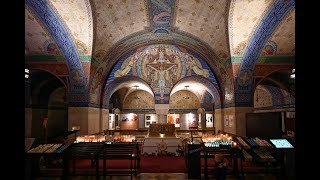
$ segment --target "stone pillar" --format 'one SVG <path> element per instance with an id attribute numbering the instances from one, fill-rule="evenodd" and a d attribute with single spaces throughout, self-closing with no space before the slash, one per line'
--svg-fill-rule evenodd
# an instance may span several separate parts
<path id="1" fill-rule="evenodd" d="M 223 108 L 222 111 L 222 131 L 229 133 L 236 134 L 236 120 L 235 107 L 229 107 L 227 108 Z"/>
<path id="2" fill-rule="evenodd" d="M 109 109 L 100 109 L 101 113 L 100 129 L 100 133 L 101 132 L 105 130 L 109 129 Z"/>
<path id="3" fill-rule="evenodd" d="M 246 113 L 252 113 L 254 111 L 254 107 L 237 107 L 235 108 L 236 122 L 235 120 L 236 128 L 236 134 L 242 136 L 246 136 Z"/>
<path id="4" fill-rule="evenodd" d="M 203 108 L 199 108 L 197 111 L 198 114 L 201 114 L 201 120 L 200 118 L 201 122 L 201 129 L 205 129 L 206 127 L 205 126 L 206 118 L 205 109 Z"/>
<path id="5" fill-rule="evenodd" d="M 228 133 L 235 134 L 241 136 L 246 136 L 246 121 L 245 117 L 246 113 L 250 113 L 254 111 L 254 107 L 227 107 L 229 108 L 216 109 L 215 112 L 215 120 L 214 125 L 216 129 L 216 133 L 219 129 L 221 130 Z"/>
<path id="6" fill-rule="evenodd" d="M 100 132 L 101 126 L 101 121 L 100 117 L 101 115 L 100 108 L 84 107 L 69 107 L 68 112 L 68 121 L 69 119 L 68 125 L 68 129 L 71 130 L 73 126 L 80 126 L 80 130 L 77 135 L 82 135 L 95 134 Z"/>
<path id="7" fill-rule="evenodd" d="M 158 123 L 160 124 L 167 123 L 167 115 L 169 111 L 169 104 L 155 104 L 155 109 L 156 113 L 158 116 Z"/>
<path id="8" fill-rule="evenodd" d="M 222 131 L 223 129 L 223 124 L 222 117 L 223 117 L 222 113 L 222 109 L 215 109 L 213 116 L 214 116 L 214 123 L 215 133 L 217 133 L 219 129 L 220 130 Z"/>

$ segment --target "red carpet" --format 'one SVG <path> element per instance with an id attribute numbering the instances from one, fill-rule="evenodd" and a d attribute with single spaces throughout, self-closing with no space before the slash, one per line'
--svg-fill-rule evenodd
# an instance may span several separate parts
<path id="1" fill-rule="evenodd" d="M 129 169 L 130 167 L 130 160 L 108 160 L 106 164 L 108 169 Z M 76 160 L 75 165 L 76 168 L 79 169 L 90 169 L 91 167 L 91 160 Z M 102 169 L 103 167 L 103 160 L 99 160 L 99 168 Z M 73 166 L 73 164 L 71 161 L 70 163 L 70 168 L 74 167 Z M 134 160 L 132 163 L 132 167 L 134 167 Z"/>
<path id="2" fill-rule="evenodd" d="M 141 156 L 140 168 L 140 172 L 143 173 L 187 173 L 186 163 L 184 157 L 176 156 Z"/>
<path id="3" fill-rule="evenodd" d="M 181 156 L 141 156 L 140 164 L 140 168 L 139 172 L 142 173 L 187 173 L 187 170 L 185 158 Z M 130 168 L 130 160 L 108 160 L 107 167 L 109 169 L 126 169 Z M 91 165 L 91 161 L 89 160 L 77 160 L 75 164 L 77 169 L 90 169 Z M 208 168 L 212 168 L 214 164 L 214 159 L 212 158 L 208 158 Z M 99 162 L 99 169 L 102 169 L 103 165 L 103 161 L 101 159 Z M 201 166 L 204 167 L 204 159 L 201 159 Z M 70 168 L 72 168 L 72 162 L 70 162 Z"/>
<path id="4" fill-rule="evenodd" d="M 187 173 L 186 164 L 184 157 L 174 156 L 141 156 L 140 167 L 139 173 Z M 107 167 L 109 169 L 126 168 L 130 168 L 130 161 L 128 160 L 108 160 Z M 76 169 L 90 169 L 91 167 L 91 161 L 89 160 L 77 160 L 75 164 L 76 165 Z M 101 170 L 103 166 L 103 162 L 101 159 L 99 162 L 99 167 Z M 72 162 L 70 162 L 70 168 L 72 168 Z"/>

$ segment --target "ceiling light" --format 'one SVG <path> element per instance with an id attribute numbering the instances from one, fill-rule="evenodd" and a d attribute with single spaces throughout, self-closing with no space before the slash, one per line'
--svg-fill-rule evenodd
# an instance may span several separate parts
<path id="1" fill-rule="evenodd" d="M 136 85 L 132 86 L 136 88 L 135 96 L 134 99 L 140 99 L 140 97 L 138 97 L 137 92 L 137 88 L 140 86 Z"/>
<path id="2" fill-rule="evenodd" d="M 189 96 L 185 96 L 182 98 L 186 99 L 190 99 L 190 97 Z M 185 90 L 188 91 L 187 88 L 190 86 L 188 85 L 184 86 L 186 89 Z"/>

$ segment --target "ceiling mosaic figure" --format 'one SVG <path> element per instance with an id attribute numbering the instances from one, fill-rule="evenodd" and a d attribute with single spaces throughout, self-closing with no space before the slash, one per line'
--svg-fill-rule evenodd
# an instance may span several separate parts
<path id="1" fill-rule="evenodd" d="M 156 95 L 156 99 L 158 98 L 161 100 L 167 101 L 166 96 L 168 96 L 173 85 L 178 81 L 184 77 L 194 75 L 198 76 L 202 76 L 206 78 L 211 78 L 216 79 L 210 69 L 203 68 L 202 63 L 198 59 L 191 55 L 187 53 L 181 51 L 178 47 L 172 45 L 160 44 L 148 46 L 141 50 L 133 54 L 123 61 L 119 69 L 114 72 L 114 76 L 115 78 L 131 74 L 134 76 L 138 76 L 150 84 Z"/>

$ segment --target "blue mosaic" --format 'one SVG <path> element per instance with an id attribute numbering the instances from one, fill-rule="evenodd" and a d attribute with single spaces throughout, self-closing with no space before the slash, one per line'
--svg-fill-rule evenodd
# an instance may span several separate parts
<path id="1" fill-rule="evenodd" d="M 252 106 L 252 92 L 253 76 L 253 72 L 255 65 L 262 50 L 266 42 L 270 37 L 277 27 L 283 18 L 295 5 L 295 0 L 276 0 L 269 10 L 263 18 L 250 39 L 244 54 L 242 64 L 241 62 L 239 74 L 236 81 L 237 85 L 236 86 L 236 105 L 243 106 Z"/>
<path id="2" fill-rule="evenodd" d="M 110 48 L 107 54 L 103 59 L 108 60 L 109 63 L 106 66 L 103 76 L 107 77 L 106 73 L 112 70 L 114 65 L 121 57 L 121 56 L 127 52 L 131 52 L 134 49 L 140 48 L 143 45 L 147 46 L 151 44 L 162 42 L 155 34 L 149 34 L 144 31 L 140 31 L 130 35 L 126 38 L 118 42 Z M 171 34 L 170 38 L 167 36 L 163 36 L 163 40 L 167 43 L 173 43 L 178 46 L 187 47 L 191 51 L 195 53 L 205 59 L 205 62 L 211 67 L 214 72 L 219 72 L 219 67 L 224 67 L 224 65 L 219 63 L 219 59 L 218 58 L 208 44 L 202 41 L 198 38 L 191 35 L 187 33 L 179 31 Z M 218 79 L 222 79 L 221 78 L 220 74 L 215 74 Z"/>
<path id="3" fill-rule="evenodd" d="M 209 75 L 208 79 L 213 83 L 219 86 L 219 84 L 218 84 L 215 76 L 211 69 L 205 61 L 203 60 L 198 56 L 192 52 L 190 51 L 186 51 L 190 54 L 199 60 L 203 68 L 208 70 L 210 75 Z M 193 74 L 191 75 L 197 75 L 193 70 L 192 72 Z"/>
<path id="4" fill-rule="evenodd" d="M 284 100 L 283 94 L 282 93 L 278 87 L 270 86 L 268 86 L 264 85 L 263 87 L 269 91 L 272 97 L 272 102 L 273 106 L 277 106 L 282 105 L 285 103 Z"/>
<path id="5" fill-rule="evenodd" d="M 72 73 L 77 76 L 73 77 L 72 74 L 69 78 L 70 82 L 70 93 L 85 93 L 87 88 L 86 87 L 86 78 L 79 56 L 77 49 L 73 41 L 71 36 L 68 32 L 59 18 L 54 11 L 50 6 L 46 0 L 36 0 L 38 1 L 30 0 L 26 0 L 26 3 L 33 11 L 47 28 L 50 33 L 55 40 L 57 44 L 62 52 L 66 60 L 66 63 L 71 75 Z M 71 100 L 76 99 L 80 100 L 80 102 L 87 101 L 86 94 L 82 99 L 75 98 L 71 98 Z"/>
<path id="6" fill-rule="evenodd" d="M 165 28 L 171 27 L 173 22 L 173 18 L 174 10 L 175 0 L 148 0 L 147 3 L 149 14 L 148 13 L 149 17 L 148 20 L 151 28 L 155 29 L 159 29 L 157 28 L 161 27 L 160 29 L 155 31 L 156 34 L 163 33 L 167 34 L 168 30 L 164 29 Z"/>
<path id="7" fill-rule="evenodd" d="M 118 61 L 112 70 L 109 76 L 105 86 L 108 86 L 112 80 L 113 81 L 115 79 L 114 74 L 116 71 L 120 69 L 122 64 L 124 61 L 125 60 L 137 51 L 135 50 L 133 51 L 132 51 L 124 56 L 120 61 Z M 128 75 L 132 75 L 132 70 L 130 70 L 130 73 L 129 71 Z"/>
<path id="8" fill-rule="evenodd" d="M 169 103 L 169 96 L 171 87 L 179 80 L 184 77 L 189 76 L 204 76 L 210 81 L 217 86 L 220 86 L 217 82 L 216 78 L 211 69 L 206 62 L 202 60 L 199 56 L 194 55 L 194 53 L 188 55 L 188 52 L 183 53 L 183 56 L 181 50 L 177 47 L 172 45 L 162 44 L 157 44 L 140 48 L 136 51 L 132 51 L 124 57 L 118 61 L 111 71 L 107 81 L 106 86 L 108 86 L 115 78 L 123 76 L 137 76 L 148 82 L 148 83 L 155 92 L 155 100 L 156 104 L 165 104 Z M 160 54 L 161 50 L 170 52 L 172 52 L 168 54 L 164 53 L 162 58 L 166 58 L 165 62 L 161 62 L 166 66 L 167 66 L 165 70 L 169 72 L 167 75 L 171 74 L 171 79 L 163 74 L 164 83 L 163 94 L 160 94 L 160 84 L 158 80 L 159 79 L 153 80 L 153 78 L 157 78 L 157 66 L 160 66 Z M 178 71 L 169 71 L 174 67 L 179 65 L 182 68 Z M 150 52 L 155 52 L 156 50 L 157 54 L 153 54 Z M 193 64 L 191 62 L 195 63 L 200 65 L 200 66 Z M 190 63 L 192 66 L 189 70 L 189 65 Z M 189 73 L 187 75 L 187 69 Z"/>

